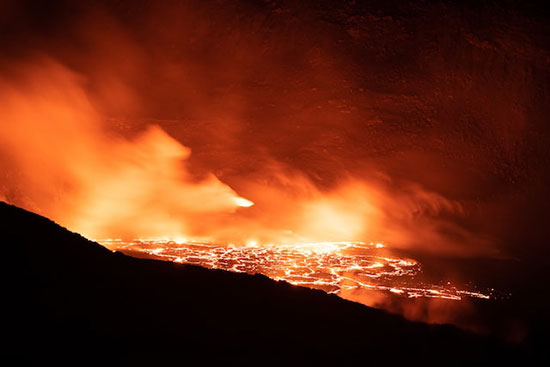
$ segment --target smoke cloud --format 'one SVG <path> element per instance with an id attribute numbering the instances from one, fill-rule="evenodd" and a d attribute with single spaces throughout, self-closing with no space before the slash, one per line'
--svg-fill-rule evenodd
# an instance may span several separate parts
<path id="1" fill-rule="evenodd" d="M 72 229 L 91 237 L 118 236 L 143 236 L 182 235 L 193 220 L 206 214 L 232 212 L 239 206 L 235 192 L 212 175 L 196 180 L 190 177 L 185 166 L 191 151 L 176 141 L 157 126 L 152 125 L 130 138 L 107 133 L 100 117 L 82 88 L 78 76 L 61 65 L 43 58 L 13 72 L 18 75 L 16 81 L 2 81 L 0 96 L 3 127 L 0 137 L 5 178 L 4 195 L 31 209 L 52 217 Z"/>
<path id="2" fill-rule="evenodd" d="M 305 242 L 351 240 L 384 241 L 394 247 L 467 256 L 496 254 L 494 234 L 502 230 L 504 221 L 483 219 L 486 212 L 502 217 L 499 205 L 489 206 L 484 199 L 507 195 L 505 190 L 492 190 L 499 177 L 491 163 L 516 154 L 513 136 L 522 134 L 525 115 L 515 110 L 498 116 L 519 121 L 508 129 L 495 129 L 498 120 L 476 124 L 501 107 L 487 102 L 487 95 L 513 101 L 527 89 L 523 78 L 513 81 L 517 93 L 489 90 L 483 76 L 429 55 L 399 48 L 408 33 L 400 29 L 410 23 L 376 15 L 364 20 L 349 18 L 327 23 L 321 10 L 307 11 L 296 4 L 286 7 L 271 3 L 253 5 L 245 2 L 168 2 L 156 5 L 140 1 L 129 4 L 63 5 L 71 12 L 28 12 L 29 5 L 9 5 L 17 22 L 2 18 L 1 26 L 18 37 L 4 45 L 0 91 L 0 157 L 1 171 L 0 198 L 47 215 L 71 229 L 92 237 L 185 237 L 227 242 Z M 479 97 L 463 116 L 459 112 L 467 87 Z M 400 64 L 402 58 L 385 51 L 391 45 L 409 57 L 410 64 Z M 463 83 L 443 83 L 445 75 L 456 75 Z M 422 67 L 429 77 L 412 67 L 427 59 Z M 389 67 L 395 63 L 396 70 L 413 70 L 401 76 Z M 476 47 L 475 35 L 469 35 L 470 47 Z M 495 149 L 486 148 L 486 142 L 495 140 Z M 27 24 L 33 32 L 25 32 L 20 24 Z M 367 46 L 359 53 L 356 42 Z M 241 197 L 256 203 L 250 207 Z"/>
<path id="3" fill-rule="evenodd" d="M 441 251 L 459 251 L 462 241 L 478 240 L 478 249 L 486 248 L 486 244 L 452 222 L 440 218 L 441 214 L 459 215 L 463 213 L 460 204 L 410 184 L 389 189 L 389 177 L 366 179 L 343 177 L 330 188 L 321 189 L 301 171 L 291 170 L 279 162 L 273 162 L 260 170 L 263 180 L 253 179 L 239 185 L 257 207 L 236 209 L 252 205 L 211 173 L 201 173 L 200 178 L 190 172 L 188 164 L 192 151 L 177 141 L 158 126 L 149 125 L 125 136 L 107 129 L 103 118 L 82 86 L 84 78 L 46 57 L 14 67 L 11 79 L 2 81 L 0 96 L 3 126 L 0 138 L 5 177 L 3 193 L 9 200 L 51 217 L 69 228 L 94 238 L 117 237 L 136 237 L 203 238 L 215 241 L 242 243 L 251 240 L 267 243 L 373 240 L 386 241 L 397 247 L 442 245 Z"/>

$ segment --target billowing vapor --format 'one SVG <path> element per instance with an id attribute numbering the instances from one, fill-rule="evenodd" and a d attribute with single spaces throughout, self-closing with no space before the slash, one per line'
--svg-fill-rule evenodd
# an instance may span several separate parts
<path id="1" fill-rule="evenodd" d="M 477 235 L 454 223 L 452 219 L 463 215 L 463 209 L 460 203 L 446 199 L 438 194 L 430 192 L 410 183 L 401 183 L 398 188 L 392 186 L 387 177 L 383 179 L 373 177 L 369 180 L 350 176 L 341 178 L 338 184 L 330 189 L 320 189 L 302 174 L 283 170 L 276 165 L 271 165 L 267 174 L 272 176 L 268 182 L 254 182 L 243 186 L 243 191 L 255 204 L 253 208 L 241 211 L 234 217 L 215 227 L 214 232 L 225 241 L 240 242 L 246 239 L 261 243 L 307 243 L 329 241 L 364 241 L 387 242 L 393 247 L 410 248 L 458 255 L 466 244 L 476 248 L 475 252 L 470 250 L 470 254 L 486 254 L 492 251 L 490 238 Z"/>
<path id="2" fill-rule="evenodd" d="M 391 99 L 351 83 L 345 60 L 334 49 L 339 33 L 321 22 L 304 17 L 306 32 L 268 6 L 261 11 L 242 5 L 227 8 L 185 1 L 178 9 L 151 8 L 136 14 L 117 9 L 127 21 L 120 21 L 96 9 L 64 20 L 73 31 L 72 35 L 39 43 L 42 54 L 33 53 L 4 62 L 0 88 L 0 159 L 1 169 L 0 198 L 51 217 L 68 228 L 92 238 L 121 237 L 197 238 L 226 243 L 284 243 L 356 240 L 388 242 L 391 246 L 466 255 L 487 254 L 494 250 L 490 238 L 465 225 L 462 219 L 468 213 L 462 202 L 437 191 L 437 184 L 428 189 L 415 181 L 419 177 L 442 183 L 447 193 L 455 191 L 452 174 L 433 174 L 424 167 L 439 160 L 425 162 L 420 148 L 411 148 L 411 140 L 392 129 L 394 116 L 372 106 Z"/>
<path id="3" fill-rule="evenodd" d="M 387 241 L 398 247 L 424 247 L 442 246 L 441 251 L 460 250 L 461 241 L 472 241 L 475 237 L 439 217 L 443 213 L 460 215 L 462 207 L 457 203 L 409 184 L 389 190 L 387 179 L 369 180 L 343 176 L 331 189 L 320 189 L 304 174 L 286 169 L 276 162 L 263 168 L 270 181 L 254 180 L 240 185 L 251 201 L 237 195 L 233 190 L 210 173 L 197 178 L 188 171 L 187 162 L 192 152 L 156 125 L 145 126 L 140 131 L 125 137 L 108 129 L 82 86 L 81 77 L 54 61 L 42 59 L 14 69 L 15 79 L 2 81 L 0 100 L 3 126 L 0 138 L 5 177 L 2 192 L 9 200 L 51 217 L 71 229 L 93 238 L 124 237 L 204 238 L 212 241 L 276 243 L 370 240 Z M 455 244 L 445 233 L 457 235 Z"/>
<path id="4" fill-rule="evenodd" d="M 0 95 L 2 126 L 0 138 L 4 179 L 3 193 L 7 199 L 54 218 L 71 229 L 90 237 L 120 236 L 127 237 L 146 236 L 178 236 L 192 232 L 192 222 L 203 215 L 232 212 L 243 203 L 233 190 L 212 175 L 207 176 L 198 181 L 191 178 L 184 164 L 192 152 L 156 126 L 150 126 L 129 139 L 106 132 L 100 117 L 80 85 L 79 77 L 54 61 L 42 60 L 15 72 L 18 76 L 16 81 L 2 80 Z"/>

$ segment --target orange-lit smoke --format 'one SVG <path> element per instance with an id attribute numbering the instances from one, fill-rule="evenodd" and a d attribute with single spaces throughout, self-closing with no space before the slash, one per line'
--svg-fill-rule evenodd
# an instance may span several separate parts
<path id="1" fill-rule="evenodd" d="M 206 215 L 231 212 L 240 206 L 251 206 L 250 202 L 236 195 L 233 190 L 210 174 L 197 181 L 188 174 L 184 163 L 192 152 L 156 126 L 150 126 L 130 139 L 107 133 L 102 125 L 102 121 L 80 84 L 79 76 L 53 61 L 44 59 L 14 70 L 16 80 L 2 80 L 0 87 L 0 107 L 2 123 L 0 142 L 4 181 L 2 193 L 7 199 L 55 219 L 69 228 L 90 237 L 120 236 L 125 237 L 146 236 L 180 236 L 193 233 L 193 221 L 203 220 Z"/>
<path id="2" fill-rule="evenodd" d="M 373 307 L 384 309 L 393 313 L 399 314 L 410 320 L 438 324 L 451 323 L 457 325 L 462 328 L 477 332 L 488 332 L 478 318 L 474 307 L 468 299 L 463 299 L 459 302 L 438 298 L 413 298 L 405 299 L 401 297 L 392 297 L 385 293 L 377 291 L 369 291 L 358 289 L 346 290 L 339 295 L 343 298 Z"/>
<path id="3" fill-rule="evenodd" d="M 240 187 L 246 200 L 212 174 L 204 174 L 198 179 L 188 171 L 186 163 L 192 152 L 157 126 L 151 125 L 127 138 L 105 128 L 102 118 L 91 102 L 78 75 L 51 60 L 43 59 L 15 69 L 16 78 L 2 81 L 0 101 L 2 128 L 0 139 L 4 180 L 2 193 L 8 200 L 51 217 L 71 229 L 93 238 L 122 237 L 127 238 L 142 237 L 198 238 L 221 242 L 244 243 L 284 243 L 363 240 L 386 241 L 394 247 L 410 247 L 458 253 L 466 241 L 480 252 L 487 251 L 489 242 L 466 231 L 449 220 L 441 220 L 441 215 L 461 215 L 461 205 L 412 184 L 404 184 L 391 188 L 391 179 L 376 174 L 370 179 L 349 176 L 341 178 L 338 184 L 328 189 L 320 189 L 308 177 L 277 162 L 265 166 L 263 171 L 270 180 L 259 180 L 253 176 L 241 182 Z"/>
<path id="4" fill-rule="evenodd" d="M 465 214 L 460 203 L 445 198 L 411 183 L 401 183 L 397 188 L 389 178 L 375 175 L 370 179 L 347 176 L 342 177 L 337 185 L 329 189 L 321 189 L 301 173 L 283 168 L 278 164 L 271 164 L 267 170 L 268 180 L 253 180 L 247 184 L 241 184 L 241 191 L 256 204 L 251 208 L 240 210 L 232 216 L 224 218 L 210 229 L 221 241 L 241 243 L 249 241 L 256 243 L 315 243 L 329 241 L 366 241 L 385 242 L 394 248 L 414 248 L 419 250 L 459 255 L 466 246 L 474 247 L 475 251 L 470 250 L 466 256 L 474 254 L 488 254 L 492 249 L 490 239 L 473 233 L 454 223 L 453 219 Z"/>
<path id="5" fill-rule="evenodd" d="M 238 9 L 251 17 L 242 17 L 230 6 L 185 2 L 178 9 L 151 8 L 122 25 L 100 10 L 79 13 L 70 23 L 74 38 L 52 39 L 41 45 L 48 57 L 28 55 L 29 61 L 8 62 L 0 86 L 0 161 L 1 169 L 0 198 L 50 217 L 73 230 L 93 238 L 124 237 L 199 238 L 218 242 L 285 243 L 357 240 L 386 242 L 393 247 L 411 248 L 465 255 L 486 254 L 492 250 L 491 241 L 458 223 L 465 212 L 462 204 L 405 179 L 391 178 L 381 163 L 370 165 L 370 158 L 386 145 L 397 151 L 403 139 L 386 132 L 379 133 L 384 139 L 375 140 L 379 118 L 372 110 L 366 93 L 354 94 L 357 89 L 346 73 L 347 64 L 332 52 L 338 34 L 330 27 L 306 17 L 307 32 L 268 7 L 261 12 L 243 5 Z"/>

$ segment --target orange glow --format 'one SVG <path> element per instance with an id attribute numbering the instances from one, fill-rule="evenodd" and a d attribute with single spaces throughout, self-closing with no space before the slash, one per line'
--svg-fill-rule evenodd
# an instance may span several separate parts
<path id="1" fill-rule="evenodd" d="M 41 65 L 25 70 L 23 80 L 17 85 L 3 83 L 0 93 L 0 107 L 4 123 L 0 140 L 3 149 L 11 158 L 10 164 L 19 175 L 17 185 L 27 198 L 24 206 L 48 215 L 73 230 L 91 237 L 131 236 L 180 237 L 193 233 L 192 222 L 206 215 L 234 212 L 237 207 L 251 206 L 252 202 L 241 197 L 210 173 L 197 182 L 187 173 L 185 164 L 192 152 L 156 126 L 149 126 L 131 138 L 125 138 L 108 133 L 78 82 L 77 76 L 52 61 L 44 61 Z"/>
<path id="2" fill-rule="evenodd" d="M 460 300 L 465 297 L 489 299 L 490 295 L 477 291 L 458 288 L 450 284 L 438 285 L 418 283 L 415 278 L 421 273 L 420 265 L 414 260 L 389 256 L 373 243 L 353 242 L 336 242 L 266 245 L 260 246 L 253 240 L 247 242 L 245 246 L 222 245 L 198 241 L 183 243 L 168 240 L 150 240 L 140 239 L 127 242 L 115 239 L 99 241 L 107 248 L 124 252 L 128 254 L 146 254 L 153 258 L 182 263 L 200 265 L 204 267 L 254 274 L 260 273 L 277 280 L 287 281 L 292 284 L 318 289 L 354 300 L 357 293 L 372 291 L 390 293 L 407 298 L 416 298 L 420 297 L 453 300 Z M 370 300 L 361 299 L 358 301 L 371 305 Z"/>
<path id="3" fill-rule="evenodd" d="M 28 53 L 13 62 L 5 61 L 5 72 L 0 77 L 0 199 L 42 214 L 71 230 L 99 240 L 110 249 L 184 263 L 241 272 L 259 273 L 295 284 L 319 289 L 370 305 L 384 305 L 378 293 L 406 298 L 460 299 L 489 297 L 486 291 L 420 283 L 413 276 L 420 273 L 420 263 L 391 253 L 395 249 L 459 256 L 493 255 L 494 241 L 475 226 L 464 225 L 468 201 L 473 202 L 480 195 L 468 195 L 455 187 L 454 175 L 425 173 L 423 143 L 407 144 L 411 137 L 421 137 L 437 146 L 445 139 L 430 135 L 439 130 L 426 121 L 434 112 L 423 98 L 411 100 L 409 94 L 388 95 L 379 85 L 370 91 L 353 81 L 357 76 L 344 57 L 331 54 L 340 34 L 298 31 L 274 18 L 243 17 L 196 2 L 176 11 L 153 5 L 136 22 L 140 31 L 130 30 L 99 10 L 81 15 L 71 30 L 80 48 L 52 42 L 45 54 Z M 411 110 L 423 111 L 412 126 L 405 123 Z M 395 112 L 405 121 L 394 122 L 392 107 L 418 104 Z M 216 20 L 204 20 L 204 13 Z M 476 156 L 469 150 L 463 156 Z"/>
<path id="4" fill-rule="evenodd" d="M 0 194 L 7 201 L 48 216 L 70 229 L 92 238 L 181 238 L 222 243 L 243 243 L 252 239 L 259 245 L 333 242 L 342 241 L 384 241 L 393 247 L 466 256 L 489 254 L 493 251 L 491 239 L 469 230 L 453 219 L 464 214 L 462 204 L 412 182 L 394 180 L 379 168 L 366 163 L 355 169 L 332 169 L 328 158 L 338 161 L 338 157 L 322 154 L 322 147 L 304 152 L 324 158 L 306 167 L 281 160 L 272 150 L 270 138 L 256 131 L 256 125 L 248 133 L 241 114 L 243 102 L 239 93 L 228 93 L 216 108 L 209 105 L 210 70 L 202 70 L 201 62 L 184 59 L 177 65 L 159 61 L 158 68 L 185 87 L 155 91 L 163 96 L 183 96 L 190 101 L 185 105 L 191 118 L 164 121 L 139 117 L 111 117 L 109 113 L 136 116 L 144 116 L 164 113 L 146 107 L 150 91 L 130 87 L 140 81 L 147 54 L 113 21 L 102 19 L 103 28 L 95 27 L 94 17 L 86 18 L 79 30 L 98 54 L 113 56 L 110 63 L 94 58 L 82 62 L 89 74 L 83 75 L 48 57 L 32 55 L 26 61 L 9 65 L 14 77 L 0 79 L 0 112 L 3 126 L 0 135 L 0 161 L 4 174 Z M 299 118 L 312 124 L 297 138 L 288 134 L 274 110 L 274 116 L 262 116 L 285 156 L 292 157 L 311 134 L 338 136 L 338 125 L 347 126 L 347 115 L 340 112 L 311 112 Z M 326 72 L 323 68 L 308 71 L 303 77 L 316 83 L 331 85 L 343 77 L 336 71 Z M 225 76 L 226 65 L 216 65 L 220 78 L 238 78 L 239 72 Z M 252 62 L 256 56 L 249 50 L 239 50 L 240 57 Z M 324 171 L 337 178 L 327 183 L 316 171 Z M 181 141 L 198 146 L 198 154 Z M 287 99 L 278 106 L 285 112 Z M 242 131 L 252 138 L 240 139 Z M 93 79 L 94 87 L 90 86 L 86 77 Z M 129 68 L 127 58 L 134 60 Z"/>

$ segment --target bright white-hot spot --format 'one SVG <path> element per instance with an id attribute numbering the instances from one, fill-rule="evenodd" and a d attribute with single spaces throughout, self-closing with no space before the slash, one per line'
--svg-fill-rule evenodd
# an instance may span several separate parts
<path id="1" fill-rule="evenodd" d="M 258 245 L 257 241 L 255 240 L 249 240 L 246 244 L 246 246 L 250 248 L 251 247 L 257 247 Z"/>
<path id="2" fill-rule="evenodd" d="M 187 240 L 185 237 L 175 237 L 174 240 L 175 243 L 179 245 L 184 244 L 188 241 Z"/>
<path id="3" fill-rule="evenodd" d="M 235 204 L 240 207 L 250 207 L 254 205 L 254 203 L 253 202 L 242 197 L 235 197 L 234 200 Z"/>

